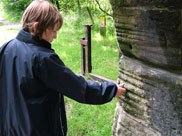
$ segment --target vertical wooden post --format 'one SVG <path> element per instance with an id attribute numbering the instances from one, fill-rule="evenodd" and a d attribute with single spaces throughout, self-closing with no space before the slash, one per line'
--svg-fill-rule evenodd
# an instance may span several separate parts
<path id="1" fill-rule="evenodd" d="M 92 68 L 91 63 L 91 26 L 93 25 L 87 25 L 89 24 L 85 25 L 85 40 L 87 40 L 86 53 L 86 72 L 91 73 Z"/>
<path id="2" fill-rule="evenodd" d="M 81 38 L 80 41 L 82 47 L 81 51 L 82 55 L 82 64 L 81 69 L 83 70 L 81 70 L 83 75 L 85 75 L 85 73 L 91 73 L 92 68 L 91 63 L 91 26 L 93 25 L 87 24 L 85 26 L 85 38 Z"/>

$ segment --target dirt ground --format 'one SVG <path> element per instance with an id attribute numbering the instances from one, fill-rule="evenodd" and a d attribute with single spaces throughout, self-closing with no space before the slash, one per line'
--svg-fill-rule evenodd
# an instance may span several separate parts
<path id="1" fill-rule="evenodd" d="M 0 10 L 0 46 L 2 46 L 2 44 L 8 41 L 13 38 L 15 38 L 18 32 L 21 28 L 21 24 L 19 23 L 14 23 L 3 20 L 2 15 L 2 10 Z"/>

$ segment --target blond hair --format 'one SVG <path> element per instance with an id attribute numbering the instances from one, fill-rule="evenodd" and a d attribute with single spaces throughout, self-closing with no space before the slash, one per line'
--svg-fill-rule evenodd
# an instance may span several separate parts
<path id="1" fill-rule="evenodd" d="M 60 29 L 63 23 L 63 20 L 61 15 L 57 8 L 54 7 L 54 5 L 47 1 L 34 0 L 26 9 L 22 17 L 22 29 L 25 31 L 32 33 L 37 36 L 41 37 L 44 31 L 49 28 L 53 29 L 57 23 L 59 25 L 59 29 Z M 33 24 L 36 22 L 38 22 L 37 30 L 35 33 L 33 29 Z"/>

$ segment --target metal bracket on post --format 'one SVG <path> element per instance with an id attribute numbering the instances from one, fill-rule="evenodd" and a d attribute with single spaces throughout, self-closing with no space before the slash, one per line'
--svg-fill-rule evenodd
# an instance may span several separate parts
<path id="1" fill-rule="evenodd" d="M 82 75 L 85 75 L 87 73 L 91 73 L 92 68 L 91 61 L 91 26 L 93 25 L 87 24 L 85 26 L 85 37 L 80 39 L 81 47 L 82 63 L 81 69 Z"/>

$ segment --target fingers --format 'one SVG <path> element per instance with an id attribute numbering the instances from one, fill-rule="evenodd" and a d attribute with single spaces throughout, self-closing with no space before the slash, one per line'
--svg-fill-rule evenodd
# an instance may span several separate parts
<path id="1" fill-rule="evenodd" d="M 125 92 L 126 94 L 126 88 L 125 90 L 124 85 L 118 85 L 118 89 L 116 94 L 115 97 L 118 97 L 124 94 Z"/>
<path id="2" fill-rule="evenodd" d="M 119 94 L 124 95 L 122 94 L 126 93 L 126 89 L 121 87 L 117 90 L 121 93 Z"/>
<path id="3" fill-rule="evenodd" d="M 118 85 L 118 86 L 123 88 L 124 86 L 124 84 L 122 84 Z"/>

